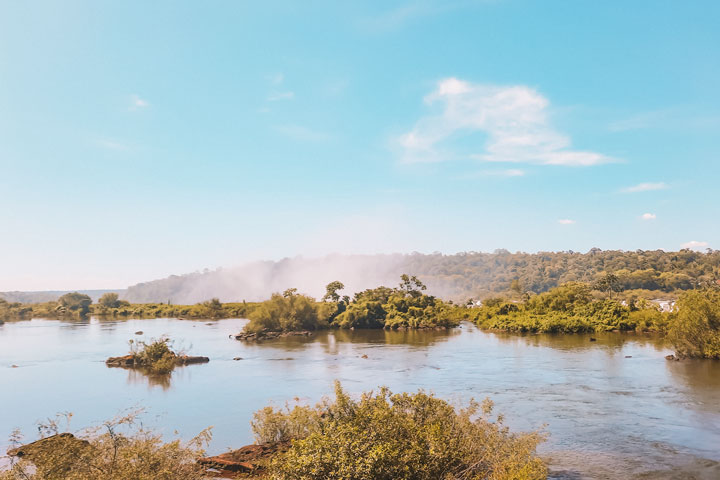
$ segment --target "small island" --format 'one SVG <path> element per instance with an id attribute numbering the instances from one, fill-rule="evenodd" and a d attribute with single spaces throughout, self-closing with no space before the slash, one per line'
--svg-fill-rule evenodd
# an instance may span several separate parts
<path id="1" fill-rule="evenodd" d="M 176 366 L 181 366 L 209 362 L 209 358 L 202 356 L 190 356 L 180 353 L 174 352 L 171 348 L 172 341 L 166 337 L 152 340 L 148 343 L 144 341 L 139 341 L 129 340 L 131 350 L 129 354 L 118 357 L 110 357 L 105 362 L 108 367 L 115 367 L 139 369 L 147 373 L 152 374 L 161 375 L 171 373 Z"/>

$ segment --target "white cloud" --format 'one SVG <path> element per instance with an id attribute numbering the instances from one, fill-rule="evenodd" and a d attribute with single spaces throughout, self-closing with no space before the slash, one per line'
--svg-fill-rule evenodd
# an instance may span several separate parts
<path id="1" fill-rule="evenodd" d="M 681 245 L 681 248 L 686 249 L 703 249 L 708 247 L 709 246 L 708 242 L 692 240 Z"/>
<path id="2" fill-rule="evenodd" d="M 624 193 L 634 193 L 650 191 L 660 190 L 668 188 L 667 184 L 663 182 L 654 182 L 656 183 L 649 182 L 645 182 L 629 187 L 620 190 Z"/>
<path id="3" fill-rule="evenodd" d="M 283 125 L 275 127 L 277 131 L 290 138 L 296 140 L 310 142 L 322 142 L 330 139 L 330 135 L 324 132 L 318 131 L 299 125 Z"/>
<path id="4" fill-rule="evenodd" d="M 650 213 L 644 213 L 640 218 L 647 221 L 650 220 L 655 220 L 656 218 L 656 214 Z"/>
<path id="5" fill-rule="evenodd" d="M 286 91 L 282 92 L 275 92 L 271 93 L 268 97 L 268 101 L 273 101 L 292 100 L 294 97 L 294 92 L 292 91 Z"/>
<path id="6" fill-rule="evenodd" d="M 576 220 L 566 219 L 559 219 L 558 222 L 559 224 L 564 225 L 569 225 L 577 223 L 574 221 Z"/>
<path id="7" fill-rule="evenodd" d="M 496 176 L 511 177 L 524 176 L 526 171 L 519 169 L 506 169 L 504 170 L 487 170 L 482 172 L 482 174 L 490 176 Z"/>
<path id="8" fill-rule="evenodd" d="M 136 94 L 131 95 L 131 101 L 130 110 L 136 110 L 145 108 L 149 106 L 149 102 L 148 102 L 140 97 Z"/>
<path id="9" fill-rule="evenodd" d="M 100 139 L 96 141 L 97 145 L 103 148 L 111 150 L 121 151 L 125 151 L 129 149 L 127 145 L 117 141 L 110 139 L 103 138 L 105 139 Z"/>
<path id="10" fill-rule="evenodd" d="M 469 157 L 488 162 L 508 162 L 553 165 L 578 166 L 588 166 L 614 161 L 609 157 L 596 152 L 570 150 L 571 141 L 567 136 L 555 130 L 549 123 L 548 114 L 549 101 L 535 90 L 525 86 L 512 86 L 508 87 L 474 84 L 455 78 L 446 78 L 439 82 L 436 89 L 423 99 L 429 105 L 441 104 L 441 113 L 420 118 L 413 129 L 399 138 L 398 142 L 402 150 L 402 159 L 404 163 L 435 162 L 458 157 L 448 145 L 455 138 L 463 134 L 482 132 L 486 134 L 487 139 L 480 153 L 470 153 Z M 446 151 L 439 151 L 445 145 Z"/>
<path id="11" fill-rule="evenodd" d="M 277 73 L 267 77 L 269 82 L 273 85 L 279 85 L 283 83 L 284 79 L 284 75 L 281 73 Z"/>

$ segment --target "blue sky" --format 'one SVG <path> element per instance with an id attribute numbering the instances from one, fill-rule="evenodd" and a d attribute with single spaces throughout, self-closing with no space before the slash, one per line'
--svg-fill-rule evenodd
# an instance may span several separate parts
<path id="1" fill-rule="evenodd" d="M 718 248 L 720 244 L 720 94 L 720 2 L 710 1 L 528 1 L 510 0 L 411 2 L 310 2 L 40 1 L 0 2 L 0 290 L 114 288 L 176 273 L 296 255 L 315 256 L 333 252 L 429 252 L 545 250 Z"/>

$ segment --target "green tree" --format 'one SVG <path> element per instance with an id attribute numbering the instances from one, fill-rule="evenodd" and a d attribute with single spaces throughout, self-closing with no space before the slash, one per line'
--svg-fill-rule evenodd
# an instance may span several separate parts
<path id="1" fill-rule="evenodd" d="M 679 357 L 691 357 L 720 359 L 720 291 L 716 289 L 706 289 L 689 291 L 683 294 L 677 304 L 677 311 L 671 320 L 668 330 L 668 337 L 675 349 L 676 353 Z"/>
<path id="2" fill-rule="evenodd" d="M 78 313 L 81 315 L 85 315 L 89 312 L 89 308 L 92 303 L 92 299 L 87 295 L 76 292 L 72 292 L 63 295 L 58 299 L 58 303 L 61 308 L 67 311 L 67 310 Z"/>
<path id="3" fill-rule="evenodd" d="M 111 293 L 109 292 L 104 294 L 99 298 L 98 303 L 103 306 L 109 308 L 116 308 L 120 306 L 119 294 L 115 293 Z"/>
<path id="4" fill-rule="evenodd" d="M 329 283 L 326 287 L 326 293 L 321 300 L 326 301 L 338 302 L 341 297 L 337 292 L 344 289 L 345 287 L 343 283 L 339 281 L 334 281 Z"/>

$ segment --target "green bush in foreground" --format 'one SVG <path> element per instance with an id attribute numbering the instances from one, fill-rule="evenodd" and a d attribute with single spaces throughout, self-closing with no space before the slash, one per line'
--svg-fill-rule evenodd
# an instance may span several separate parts
<path id="1" fill-rule="evenodd" d="M 677 305 L 677 310 L 670 323 L 668 331 L 668 337 L 674 347 L 678 357 L 690 357 L 720 359 L 720 290 L 714 289 L 687 291 L 680 298 Z"/>
<path id="2" fill-rule="evenodd" d="M 350 398 L 336 382 L 335 401 L 327 400 L 315 407 L 296 406 L 292 409 L 278 410 L 268 407 L 255 414 L 252 426 L 258 442 L 292 440 L 292 447 L 270 464 L 270 478 L 287 480 L 339 479 L 348 480 L 480 480 L 529 480 L 546 478 L 546 467 L 536 455 L 536 448 L 544 436 L 538 432 L 518 434 L 512 433 L 503 424 L 501 415 L 491 421 L 492 403 L 488 400 L 480 404 L 473 401 L 464 409 L 456 409 L 445 401 L 423 392 L 394 394 L 386 388 L 364 394 L 356 401 Z"/>
<path id="3" fill-rule="evenodd" d="M 59 430 L 55 421 L 41 427 L 44 439 L 22 448 L 22 458 L 11 457 L 12 463 L 9 471 L 0 471 L 0 480 L 199 480 L 207 478 L 204 469 L 195 463 L 196 459 L 204 454 L 203 447 L 209 442 L 210 434 L 207 429 L 185 445 L 178 440 L 165 443 L 159 434 L 136 426 L 137 414 L 132 414 L 105 423 L 98 427 L 89 429 L 72 436 L 68 434 L 59 435 Z M 16 447 L 20 439 L 17 433 L 12 440 Z"/>

